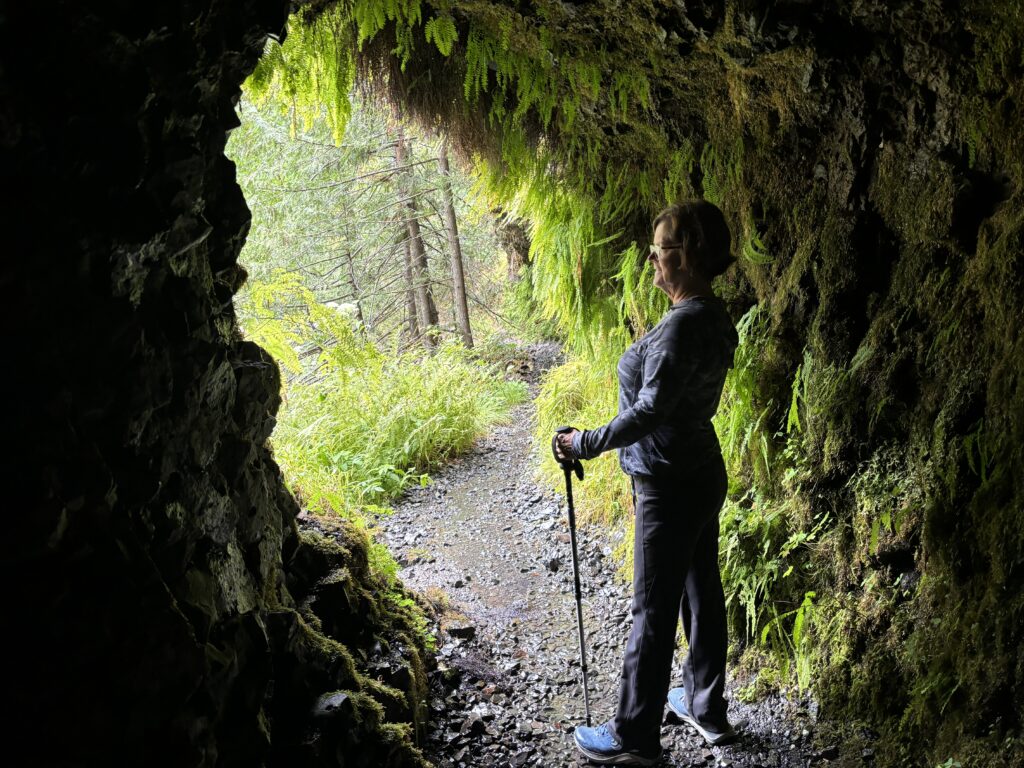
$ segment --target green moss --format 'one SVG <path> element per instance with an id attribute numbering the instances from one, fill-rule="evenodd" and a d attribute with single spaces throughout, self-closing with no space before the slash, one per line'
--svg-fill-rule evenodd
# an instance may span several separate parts
<path id="1" fill-rule="evenodd" d="M 326 532 L 303 531 L 289 571 L 291 591 L 301 600 L 301 614 L 294 621 L 288 644 L 299 661 L 298 668 L 278 671 L 283 696 L 290 689 L 289 701 L 314 698 L 338 687 L 348 692 L 354 711 L 353 733 L 369 734 L 373 743 L 360 748 L 374 753 L 380 765 L 426 765 L 409 740 L 422 738 L 426 724 L 426 623 L 422 610 L 388 574 L 370 567 L 368 533 L 348 519 L 324 517 L 319 524 Z"/>

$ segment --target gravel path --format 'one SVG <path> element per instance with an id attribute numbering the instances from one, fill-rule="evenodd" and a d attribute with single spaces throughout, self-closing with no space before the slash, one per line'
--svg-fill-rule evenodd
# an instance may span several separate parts
<path id="1" fill-rule="evenodd" d="M 535 411 L 531 402 L 515 409 L 510 425 L 496 428 L 469 453 L 438 474 L 427 488 L 413 490 L 399 502 L 393 515 L 379 519 L 379 534 L 402 564 L 401 577 L 410 588 L 438 597 L 444 592 L 450 607 L 440 620 L 438 666 L 431 679 L 432 724 L 425 750 L 439 768 L 462 766 L 571 766 L 585 763 L 574 749 L 570 732 L 584 720 L 572 580 L 571 552 L 563 498 L 538 487 L 531 472 L 536 460 L 531 433 Z M 742 734 L 733 745 L 709 748 L 688 726 L 667 722 L 662 727 L 665 766 L 762 766 L 770 768 L 830 763 L 840 752 L 817 734 L 814 703 L 773 696 L 748 705 L 731 698 L 730 717 Z M 631 590 L 616 574 L 607 532 L 594 527 L 578 532 L 594 724 L 604 722 L 613 714 L 624 647 L 629 631 Z M 534 364 L 526 377 L 534 394 L 539 373 L 558 359 L 556 347 L 536 344 L 528 349 Z"/>

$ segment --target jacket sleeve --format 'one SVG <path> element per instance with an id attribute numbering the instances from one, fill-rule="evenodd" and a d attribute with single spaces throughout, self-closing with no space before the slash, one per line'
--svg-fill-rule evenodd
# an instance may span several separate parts
<path id="1" fill-rule="evenodd" d="M 619 414 L 607 424 L 594 430 L 586 430 L 574 436 L 573 447 L 580 458 L 590 459 L 606 451 L 627 446 L 650 434 L 674 412 L 699 362 L 699 353 L 691 334 L 687 333 L 687 325 L 682 317 L 669 325 L 648 347 L 644 358 L 642 386 L 633 405 Z"/>

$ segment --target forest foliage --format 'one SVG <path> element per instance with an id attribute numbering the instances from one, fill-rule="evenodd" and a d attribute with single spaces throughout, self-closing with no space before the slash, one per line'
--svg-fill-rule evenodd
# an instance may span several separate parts
<path id="1" fill-rule="evenodd" d="M 457 171 L 452 174 L 469 295 L 474 299 L 473 319 L 480 342 L 475 350 L 465 348 L 452 322 L 454 300 L 438 185 L 437 142 L 409 128 L 404 166 L 396 165 L 394 151 L 400 126 L 378 106 L 353 99 L 345 108 L 345 133 L 334 134 L 337 125 L 325 108 L 294 123 L 297 110 L 240 103 L 241 127 L 233 133 L 228 147 L 252 213 L 252 228 L 240 258 L 250 277 L 235 302 L 243 333 L 273 354 L 281 369 L 283 402 L 271 441 L 287 482 L 304 507 L 318 514 L 341 514 L 359 527 L 372 527 L 374 516 L 389 513 L 388 504 L 408 487 L 428 482 L 428 473 L 468 447 L 488 427 L 507 418 L 511 407 L 526 398 L 523 384 L 504 378 L 502 337 L 508 328 L 496 314 L 478 308 L 499 305 L 506 275 L 491 216 L 484 216 L 467 201 L 468 180 Z M 401 245 L 408 237 L 406 199 L 416 196 L 421 237 L 428 257 L 428 278 L 441 320 L 439 341 L 426 350 L 409 331 L 409 278 Z M 370 541 L 371 560 L 379 575 L 393 580 L 396 567 L 386 549 Z"/>
<path id="2" fill-rule="evenodd" d="M 348 312 L 320 302 L 298 274 L 281 271 L 270 282 L 255 284 L 242 304 L 247 335 L 272 353 L 286 372 L 285 399 L 273 437 L 275 455 L 302 503 L 311 509 L 354 517 L 380 508 L 411 485 L 427 482 L 427 472 L 468 447 L 487 427 L 507 417 L 509 407 L 525 398 L 524 385 L 503 379 L 491 365 L 465 350 L 456 340 L 445 341 L 433 354 L 424 355 L 419 349 L 396 354 L 382 350 L 362 334 Z"/>
<path id="3" fill-rule="evenodd" d="M 319 301 L 347 307 L 376 342 L 388 348 L 410 346 L 407 330 L 407 281 L 403 253 L 408 241 L 406 201 L 415 199 L 421 241 L 432 268 L 425 277 L 435 302 L 443 310 L 439 322 L 450 332 L 454 324 L 453 299 L 438 166 L 439 136 L 426 135 L 409 125 L 401 131 L 407 156 L 400 166 L 394 158 L 401 122 L 378 105 L 354 96 L 345 111 L 344 141 L 334 143 L 336 125 L 324 108 L 295 122 L 300 110 L 279 103 L 256 105 L 246 97 L 238 106 L 242 125 L 231 134 L 228 152 L 235 162 L 239 179 L 252 211 L 252 225 L 242 258 L 251 285 L 271 280 L 275 270 L 295 271 Z M 508 330 L 508 323 L 489 309 L 500 304 L 505 285 L 504 255 L 495 235 L 494 215 L 471 198 L 471 180 L 457 168 L 452 177 L 469 301 L 483 338 Z"/>

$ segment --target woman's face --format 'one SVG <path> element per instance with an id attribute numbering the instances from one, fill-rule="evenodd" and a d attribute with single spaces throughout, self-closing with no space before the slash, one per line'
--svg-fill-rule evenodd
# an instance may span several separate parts
<path id="1" fill-rule="evenodd" d="M 683 260 L 683 251 L 680 245 L 671 239 L 670 223 L 664 220 L 655 228 L 652 244 L 652 248 L 648 256 L 654 269 L 654 286 L 671 295 L 671 289 L 677 286 L 682 282 Z"/>

